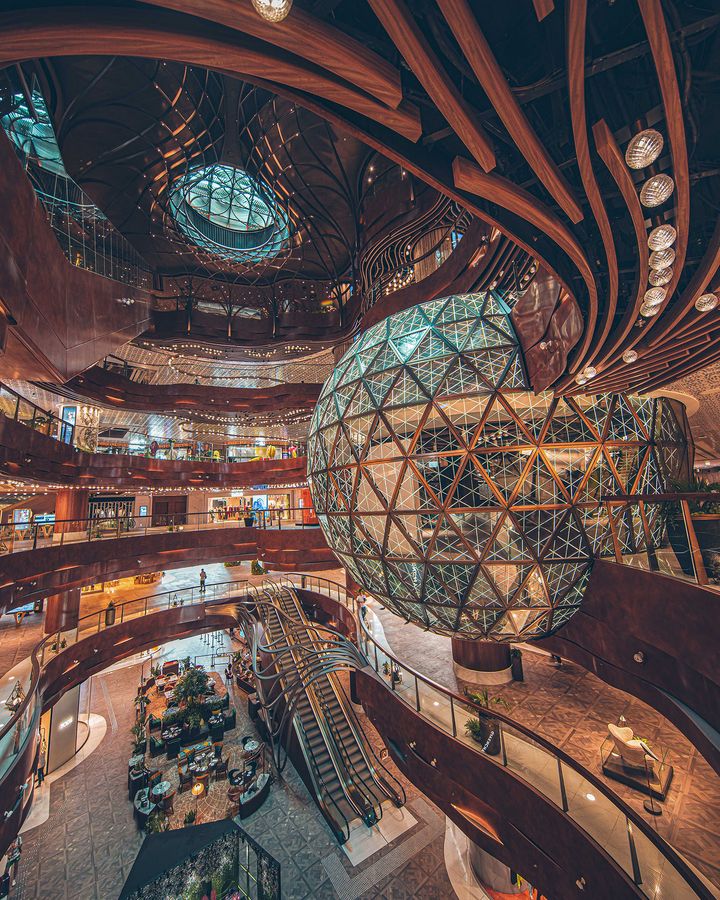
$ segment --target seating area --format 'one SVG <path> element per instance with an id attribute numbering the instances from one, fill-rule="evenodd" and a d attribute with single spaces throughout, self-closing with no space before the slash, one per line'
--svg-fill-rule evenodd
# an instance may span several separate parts
<path id="1" fill-rule="evenodd" d="M 218 672 L 206 670 L 189 659 L 167 661 L 140 684 L 135 702 L 136 721 L 133 727 L 133 753 L 128 763 L 128 795 L 138 829 L 155 832 L 220 818 L 247 815 L 261 804 L 271 781 L 266 766 L 266 748 L 263 742 L 253 735 L 235 736 L 237 712 L 230 704 L 230 693 Z"/>

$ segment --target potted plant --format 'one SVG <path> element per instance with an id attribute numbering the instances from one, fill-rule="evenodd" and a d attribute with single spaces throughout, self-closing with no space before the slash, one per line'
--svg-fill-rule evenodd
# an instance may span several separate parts
<path id="1" fill-rule="evenodd" d="M 167 832 L 169 826 L 169 822 L 168 818 L 164 812 L 156 808 L 148 817 L 145 828 L 148 834 Z"/>
<path id="2" fill-rule="evenodd" d="M 512 680 L 521 682 L 524 681 L 524 677 L 522 659 L 522 653 L 519 648 L 513 647 L 510 652 L 511 660 L 511 666 Z"/>
<path id="3" fill-rule="evenodd" d="M 185 826 L 188 826 L 194 824 L 196 820 L 196 810 L 192 809 L 185 813 L 183 822 Z"/>
<path id="4" fill-rule="evenodd" d="M 130 729 L 130 731 L 134 739 L 134 747 L 136 752 L 144 752 L 146 745 L 146 733 L 144 720 L 137 720 Z"/>
<path id="5" fill-rule="evenodd" d="M 393 663 L 392 665 L 387 660 L 383 664 L 383 673 L 390 678 L 393 685 L 401 683 L 402 679 L 402 675 L 397 665 Z"/>
<path id="6" fill-rule="evenodd" d="M 672 483 L 673 490 L 679 494 L 694 493 L 718 493 L 718 499 L 689 500 L 688 504 L 694 530 L 707 574 L 712 581 L 716 581 L 720 562 L 720 483 L 713 483 L 698 477 L 693 477 L 687 481 Z M 680 503 L 667 502 L 662 505 L 664 523 L 667 529 L 668 538 L 684 574 L 691 576 L 695 574 L 692 556 Z"/>
<path id="7" fill-rule="evenodd" d="M 471 738 L 481 745 L 484 752 L 490 755 L 498 755 L 501 750 L 501 723 L 491 715 L 481 715 L 468 720 L 465 724 L 465 730 Z M 486 688 L 479 692 L 466 691 L 466 696 L 475 704 L 485 710 L 489 711 L 491 706 L 509 708 L 509 704 L 501 697 L 490 697 Z M 474 708 L 470 706 L 470 711 L 475 712 Z"/>
<path id="8" fill-rule="evenodd" d="M 266 570 L 263 566 L 259 560 L 253 560 L 251 564 L 251 575 L 262 575 L 266 574 Z"/>

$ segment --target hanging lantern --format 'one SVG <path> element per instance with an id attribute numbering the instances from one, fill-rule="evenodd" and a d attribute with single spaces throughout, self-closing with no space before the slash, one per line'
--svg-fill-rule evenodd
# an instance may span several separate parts
<path id="1" fill-rule="evenodd" d="M 638 353 L 634 350 L 628 348 L 623 354 L 622 358 L 625 363 L 630 364 L 636 362 L 638 358 Z"/>
<path id="2" fill-rule="evenodd" d="M 642 204 L 647 207 L 656 207 L 661 205 L 669 199 L 673 192 L 675 187 L 673 179 L 669 175 L 663 174 L 653 176 L 646 181 L 641 190 L 640 195 L 640 199 Z"/>
<path id="3" fill-rule="evenodd" d="M 720 302 L 717 296 L 713 293 L 707 293 L 700 296 L 695 303 L 695 307 L 698 311 L 703 312 L 711 311 L 717 307 L 719 302 Z"/>
<path id="4" fill-rule="evenodd" d="M 676 229 L 670 224 L 663 224 L 653 229 L 648 238 L 648 246 L 651 251 L 663 250 L 671 246 L 675 243 L 677 235 Z"/>

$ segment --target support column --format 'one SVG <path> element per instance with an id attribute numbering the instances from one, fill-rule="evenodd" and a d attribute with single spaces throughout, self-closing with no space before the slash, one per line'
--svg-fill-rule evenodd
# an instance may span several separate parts
<path id="1" fill-rule="evenodd" d="M 71 632 L 77 629 L 78 624 L 81 596 L 80 588 L 75 588 L 68 591 L 50 596 L 46 600 L 46 609 L 44 623 L 44 634 L 51 634 L 59 632 L 64 633 Z"/>
<path id="2" fill-rule="evenodd" d="M 517 880 L 508 867 L 468 838 L 468 858 L 474 874 L 482 887 L 493 891 L 493 896 L 498 895 L 502 897 L 518 895 L 529 897 L 529 886 L 523 882 L 522 886 L 517 886 Z"/>
<path id="3" fill-rule="evenodd" d="M 461 680 L 483 685 L 494 685 L 507 683 L 512 681 L 511 657 L 511 648 L 510 644 L 484 640 L 469 640 L 453 637 L 452 644 L 453 665 L 455 673 Z"/>
<path id="4" fill-rule="evenodd" d="M 62 539 L 66 540 L 76 535 L 78 540 L 85 536 L 87 529 L 87 519 L 89 515 L 89 491 L 85 489 L 71 490 L 71 489 L 57 492 L 55 506 L 54 542 L 58 542 Z"/>

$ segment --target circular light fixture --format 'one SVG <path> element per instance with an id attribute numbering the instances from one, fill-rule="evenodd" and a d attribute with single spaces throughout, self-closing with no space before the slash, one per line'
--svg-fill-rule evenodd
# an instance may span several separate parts
<path id="1" fill-rule="evenodd" d="M 649 265 L 651 269 L 658 270 L 664 269 L 672 265 L 675 260 L 675 251 L 671 248 L 666 248 L 666 249 L 655 251 L 649 256 Z"/>
<path id="2" fill-rule="evenodd" d="M 640 200 L 643 205 L 647 207 L 656 207 L 661 205 L 669 199 L 673 192 L 675 187 L 673 179 L 669 175 L 663 174 L 653 176 L 646 181 L 640 192 Z"/>
<path id="3" fill-rule="evenodd" d="M 652 307 L 661 305 L 665 299 L 667 292 L 664 287 L 654 287 L 645 292 L 644 298 L 644 306 Z"/>
<path id="4" fill-rule="evenodd" d="M 653 129 L 647 129 L 640 132 L 632 138 L 626 149 L 625 156 L 627 165 L 633 169 L 641 169 L 650 165 L 660 156 L 664 143 L 664 139 L 661 133 Z"/>
<path id="5" fill-rule="evenodd" d="M 648 246 L 651 251 L 663 250 L 675 243 L 677 235 L 676 229 L 670 224 L 664 224 L 654 228 L 650 233 L 648 239 Z"/>
<path id="6" fill-rule="evenodd" d="M 275 23 L 283 21 L 288 15 L 292 6 L 292 0 L 252 0 L 252 5 L 261 17 L 270 22 Z"/>
<path id="7" fill-rule="evenodd" d="M 579 373 L 576 377 L 576 381 L 578 385 L 582 385 L 586 383 L 588 381 L 588 377 L 583 373 Z"/>
<path id="8" fill-rule="evenodd" d="M 660 270 L 651 269 L 649 275 L 649 281 L 652 286 L 661 286 L 671 282 L 673 275 L 673 270 L 671 266 Z"/>
<path id="9" fill-rule="evenodd" d="M 638 358 L 637 352 L 631 349 L 627 349 L 623 354 L 622 358 L 625 363 L 630 364 L 636 362 Z"/>
<path id="10" fill-rule="evenodd" d="M 658 314 L 659 310 L 659 306 L 650 306 L 644 303 L 643 303 L 640 309 L 640 315 L 646 318 L 653 317 Z"/>
<path id="11" fill-rule="evenodd" d="M 720 301 L 714 293 L 707 293 L 702 295 L 696 300 L 695 305 L 696 310 L 703 312 L 707 312 L 715 309 Z"/>
<path id="12" fill-rule="evenodd" d="M 597 371 L 595 367 L 591 366 L 587 366 L 584 370 L 584 373 L 587 379 L 591 379 L 597 375 Z"/>

